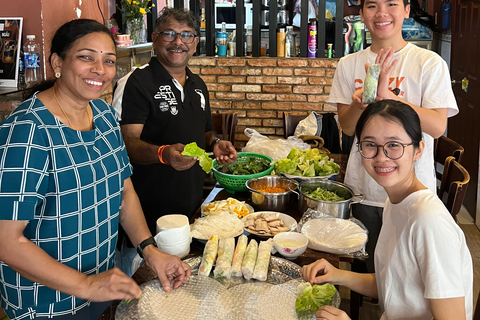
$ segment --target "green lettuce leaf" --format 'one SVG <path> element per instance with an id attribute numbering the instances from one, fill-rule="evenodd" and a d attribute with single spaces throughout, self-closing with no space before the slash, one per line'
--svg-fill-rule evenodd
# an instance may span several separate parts
<path id="1" fill-rule="evenodd" d="M 316 148 L 312 149 L 308 149 L 304 151 L 295 147 L 293 147 L 287 156 L 288 157 L 274 161 L 275 170 L 278 174 L 282 172 L 290 175 L 311 177 L 318 176 L 324 176 L 337 173 L 339 172 L 339 165 L 333 162 L 333 159 L 329 159 L 328 154 L 322 153 Z"/>
<path id="2" fill-rule="evenodd" d="M 336 291 L 335 287 L 330 284 L 317 285 L 311 286 L 309 282 L 306 284 L 302 284 L 298 287 L 301 291 L 295 302 L 295 306 L 296 312 L 298 317 L 312 317 L 318 309 L 322 306 L 326 305 L 330 302 Z"/>
<path id="3" fill-rule="evenodd" d="M 212 169 L 213 165 L 213 161 L 204 150 L 197 146 L 196 142 L 193 142 L 186 145 L 182 154 L 183 155 L 187 156 L 196 157 L 199 162 L 199 164 L 203 170 L 207 173 L 210 173 Z"/>

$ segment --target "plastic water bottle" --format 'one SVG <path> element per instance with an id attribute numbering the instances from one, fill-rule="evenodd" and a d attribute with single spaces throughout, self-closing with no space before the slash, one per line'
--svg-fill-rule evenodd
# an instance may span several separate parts
<path id="1" fill-rule="evenodd" d="M 25 80 L 26 84 L 31 86 L 33 83 L 41 81 L 42 77 L 40 71 L 40 45 L 35 42 L 35 35 L 27 35 L 27 41 L 24 45 L 24 60 L 25 76 Z"/>
<path id="2" fill-rule="evenodd" d="M 293 35 L 293 26 L 287 26 L 286 30 L 287 29 L 285 41 L 285 57 L 295 57 L 295 41 Z"/>

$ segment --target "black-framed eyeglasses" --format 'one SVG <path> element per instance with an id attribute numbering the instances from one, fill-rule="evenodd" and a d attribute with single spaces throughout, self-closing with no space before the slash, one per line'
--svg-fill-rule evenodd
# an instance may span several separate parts
<path id="1" fill-rule="evenodd" d="M 383 153 L 384 151 L 385 156 L 392 160 L 396 160 L 401 158 L 403 156 L 405 147 L 413 145 L 413 142 L 409 144 L 403 144 L 399 142 L 393 141 L 389 141 L 382 145 L 377 145 L 376 143 L 369 141 L 361 141 L 356 143 L 361 156 L 367 159 L 372 159 L 376 157 L 378 153 L 379 148 L 383 148 Z"/>
<path id="2" fill-rule="evenodd" d="M 194 42 L 194 38 L 198 36 L 190 32 L 181 32 L 177 33 L 177 32 L 170 30 L 168 31 L 162 31 L 157 33 L 162 35 L 162 39 L 167 42 L 174 42 L 177 37 L 177 35 L 179 35 L 182 42 L 186 44 L 191 44 Z"/>

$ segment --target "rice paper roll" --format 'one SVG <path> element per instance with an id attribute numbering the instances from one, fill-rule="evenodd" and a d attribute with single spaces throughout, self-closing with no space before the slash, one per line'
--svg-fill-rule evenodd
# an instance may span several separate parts
<path id="1" fill-rule="evenodd" d="M 252 239 L 249 243 L 246 249 L 246 250 L 242 264 L 242 268 L 241 270 L 244 277 L 244 278 L 248 280 L 252 278 L 257 258 L 258 252 L 258 245 L 257 241 Z"/>
<path id="2" fill-rule="evenodd" d="M 213 264 L 217 255 L 218 247 L 218 237 L 214 234 L 207 242 L 205 246 L 201 263 L 199 268 L 198 275 L 201 276 L 209 276 L 210 273 L 213 266 Z"/>
<path id="3" fill-rule="evenodd" d="M 214 277 L 216 278 L 223 277 L 230 278 L 230 273 L 235 246 L 235 239 L 232 237 L 228 238 L 219 240 L 219 244 L 218 255 L 214 272 Z"/>
<path id="4" fill-rule="evenodd" d="M 367 74 L 365 79 L 363 97 L 363 103 L 365 104 L 369 104 L 375 101 L 377 94 L 378 81 L 380 70 L 380 64 L 370 64 L 367 70 Z"/>
<path id="5" fill-rule="evenodd" d="M 271 253 L 272 248 L 273 244 L 273 240 L 272 239 L 260 242 L 257 259 L 254 270 L 253 274 L 253 278 L 262 281 L 266 281 Z"/>
<path id="6" fill-rule="evenodd" d="M 241 235 L 238 240 L 235 250 L 232 262 L 231 270 L 230 275 L 234 277 L 241 277 L 242 273 L 241 268 L 242 268 L 242 264 L 246 250 L 248 239 L 246 235 Z"/>

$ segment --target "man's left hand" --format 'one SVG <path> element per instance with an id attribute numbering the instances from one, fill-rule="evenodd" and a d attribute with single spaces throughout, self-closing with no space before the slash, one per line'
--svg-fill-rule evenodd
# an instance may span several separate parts
<path id="1" fill-rule="evenodd" d="M 237 153 L 230 141 L 222 140 L 220 141 L 214 145 L 213 150 L 214 155 L 217 161 L 220 165 L 224 165 L 233 163 L 237 158 Z"/>
<path id="2" fill-rule="evenodd" d="M 144 252 L 145 259 L 149 267 L 157 273 L 160 283 L 166 292 L 170 291 L 171 287 L 174 289 L 178 288 L 182 284 L 187 282 L 191 275 L 191 270 L 190 266 L 182 261 L 176 256 L 170 255 L 162 252 L 153 246 L 148 246 Z"/>

